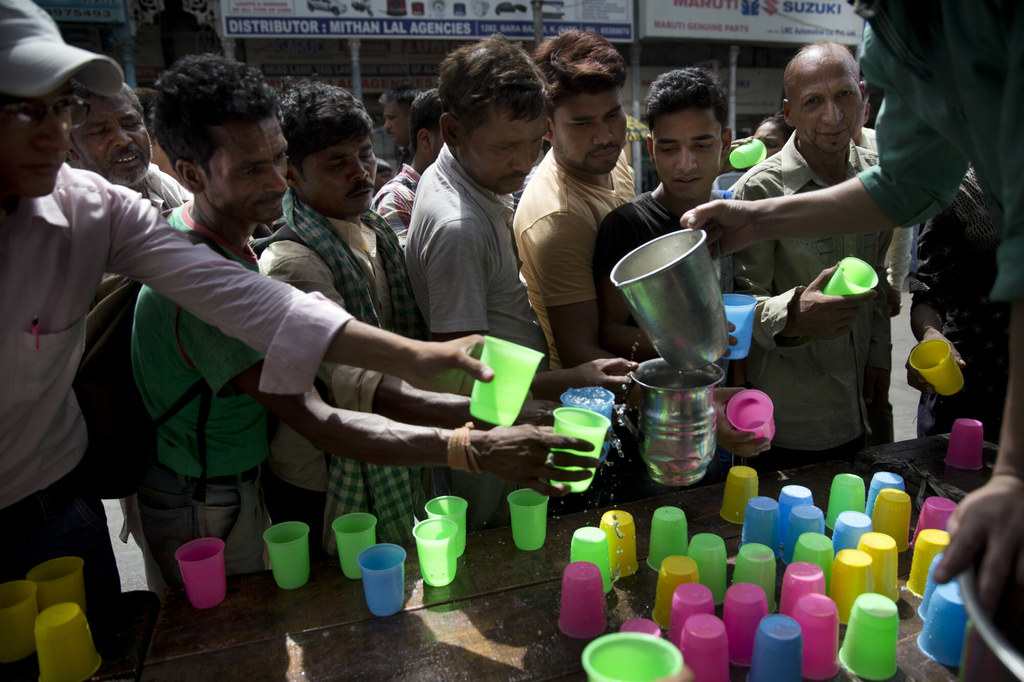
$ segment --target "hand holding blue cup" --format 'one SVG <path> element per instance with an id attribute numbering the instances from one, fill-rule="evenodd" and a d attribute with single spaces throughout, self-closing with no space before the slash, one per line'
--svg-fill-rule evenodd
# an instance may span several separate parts
<path id="1" fill-rule="evenodd" d="M 736 345 L 730 345 L 728 357 L 732 359 L 741 359 L 747 357 L 751 345 L 754 316 L 757 303 L 757 299 L 751 296 L 736 294 L 723 294 L 723 301 L 727 320 L 735 327 L 731 334 L 737 341 Z"/>

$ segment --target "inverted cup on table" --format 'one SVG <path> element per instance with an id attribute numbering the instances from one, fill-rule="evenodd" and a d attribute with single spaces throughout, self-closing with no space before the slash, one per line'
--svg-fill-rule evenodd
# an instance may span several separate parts
<path id="1" fill-rule="evenodd" d="M 566 567 L 563 573 L 558 626 L 563 633 L 571 637 L 584 639 L 596 637 L 607 629 L 604 594 L 601 571 L 596 565 L 588 561 L 572 561 Z"/>
<path id="2" fill-rule="evenodd" d="M 751 543 L 758 543 L 772 548 L 775 559 L 781 557 L 781 547 L 779 509 L 777 501 L 769 497 L 758 496 L 750 499 L 747 504 L 741 536 L 741 546 Z"/>
<path id="3" fill-rule="evenodd" d="M 863 478 L 854 474 L 845 473 L 836 475 L 833 479 L 830 489 L 828 509 L 825 524 L 830 529 L 834 529 L 836 520 L 839 514 L 844 511 L 854 511 L 863 513 L 865 509 L 865 488 Z"/>
<path id="4" fill-rule="evenodd" d="M 589 410 L 600 414 L 611 420 L 614 407 L 615 394 L 607 389 L 597 386 L 578 388 L 570 388 L 561 394 L 560 399 L 563 406 Z M 607 455 L 611 444 L 610 438 L 606 438 L 602 447 L 600 460 L 603 462 Z"/>
<path id="5" fill-rule="evenodd" d="M 659 638 L 662 637 L 662 630 L 660 626 L 652 620 L 644 618 L 633 618 L 625 621 L 620 627 L 619 632 L 631 632 L 640 633 Z"/>
<path id="6" fill-rule="evenodd" d="M 826 593 L 827 595 L 831 582 L 831 575 L 835 553 L 831 539 L 819 532 L 800 534 L 792 558 L 792 563 L 803 562 L 810 563 L 821 568 L 825 578 Z"/>
<path id="7" fill-rule="evenodd" d="M 620 632 L 602 636 L 588 644 L 582 655 L 582 664 L 590 682 L 639 682 L 667 678 L 679 674 L 683 669 L 683 659 L 678 649 L 663 639 L 635 632 Z"/>
<path id="8" fill-rule="evenodd" d="M 647 564 L 656 571 L 660 569 L 661 563 L 665 557 L 673 555 L 686 555 L 688 548 L 688 532 L 686 514 L 681 508 L 670 506 L 664 506 L 656 509 L 652 517 L 651 526 L 651 531 Z"/>
<path id="9" fill-rule="evenodd" d="M 871 516 L 872 526 L 871 530 L 889 535 L 897 542 L 897 552 L 906 551 L 909 547 L 909 528 L 911 513 L 911 500 L 907 492 L 891 489 L 882 489 L 876 498 L 874 509 Z"/>
<path id="10" fill-rule="evenodd" d="M 887 680 L 897 673 L 896 653 L 898 638 L 899 618 L 896 604 L 882 595 L 867 593 L 858 596 L 852 607 L 848 627 L 838 656 L 842 665 L 856 675 L 867 680 Z"/>
<path id="11" fill-rule="evenodd" d="M 813 680 L 829 680 L 838 673 L 840 665 L 837 658 L 839 626 L 837 607 L 831 599 L 821 594 L 809 593 L 801 596 L 796 603 L 792 616 L 800 626 L 803 638 L 802 677 Z"/>
<path id="12" fill-rule="evenodd" d="M 62 556 L 42 562 L 28 571 L 25 578 L 37 584 L 37 601 L 40 612 L 52 605 L 63 602 L 75 602 L 85 614 L 87 610 L 83 569 L 85 561 L 79 556 Z"/>
<path id="13" fill-rule="evenodd" d="M 955 420 L 951 430 L 946 457 L 944 461 L 948 465 L 963 469 L 974 470 L 980 469 L 983 464 L 982 457 L 984 433 L 984 426 L 979 420 L 961 418 Z"/>
<path id="14" fill-rule="evenodd" d="M 509 507 L 513 540 L 517 548 L 524 551 L 533 551 L 541 548 L 546 538 L 546 527 L 548 496 L 528 488 L 514 491 L 507 496 Z"/>
<path id="15" fill-rule="evenodd" d="M 737 340 L 737 344 L 729 347 L 729 359 L 741 359 L 747 357 L 751 343 L 754 313 L 758 300 L 752 296 L 737 294 L 723 294 L 723 301 L 727 321 L 733 324 L 734 329 L 731 335 Z"/>
<path id="16" fill-rule="evenodd" d="M 967 616 L 958 582 L 954 580 L 946 584 L 939 585 L 935 588 L 928 606 L 927 618 L 917 640 L 919 648 L 927 655 L 945 666 L 960 667 L 964 639 L 967 622 Z"/>
<path id="17" fill-rule="evenodd" d="M 174 554 L 179 566 L 188 598 L 193 607 L 200 609 L 210 608 L 221 603 L 226 595 L 226 578 L 224 556 L 225 543 L 222 539 L 214 537 L 204 537 L 192 540 L 180 546 Z"/>
<path id="18" fill-rule="evenodd" d="M 887 597 L 896 603 L 899 599 L 899 594 L 897 581 L 898 565 L 898 555 L 895 541 L 890 536 L 876 532 L 869 532 L 861 536 L 858 543 L 857 549 L 866 553 L 872 558 L 872 565 L 874 592 Z"/>
<path id="19" fill-rule="evenodd" d="M 28 580 L 16 580 L 0 584 L 0 631 L 3 635 L 0 639 L 0 663 L 11 663 L 26 657 L 35 652 L 35 643 L 33 629 L 38 610 L 36 584 Z"/>
<path id="20" fill-rule="evenodd" d="M 800 625 L 791 617 L 779 614 L 765 616 L 757 625 L 750 671 L 747 677 L 748 682 L 797 682 L 801 681 L 803 639 Z"/>
<path id="21" fill-rule="evenodd" d="M 934 529 L 926 529 L 919 534 L 913 554 L 910 575 L 907 581 L 907 587 L 910 592 L 918 596 L 922 596 L 926 588 L 928 575 L 932 562 L 935 556 L 944 552 L 950 543 L 950 536 L 948 532 Z"/>
<path id="22" fill-rule="evenodd" d="M 806 594 L 826 594 L 826 586 L 824 572 L 820 566 L 806 562 L 793 562 L 787 566 L 783 577 L 779 610 L 784 615 L 793 616 L 799 598 Z"/>
<path id="23" fill-rule="evenodd" d="M 693 536 L 690 542 L 688 555 L 697 564 L 700 583 L 706 585 L 712 592 L 716 606 L 723 603 L 726 591 L 726 550 L 724 541 L 720 536 L 709 533 L 701 533 Z"/>
<path id="24" fill-rule="evenodd" d="M 920 532 L 927 529 L 946 530 L 949 518 L 957 507 L 957 503 L 945 497 L 931 496 L 926 499 L 919 515 L 913 538 L 910 544 L 911 548 L 915 546 L 917 538 Z"/>
<path id="25" fill-rule="evenodd" d="M 365 600 L 371 613 L 379 617 L 389 616 L 401 610 L 404 603 L 404 563 L 407 555 L 403 547 L 390 543 L 379 543 L 363 550 L 358 554 L 357 561 L 361 572 Z"/>
<path id="26" fill-rule="evenodd" d="M 836 553 L 848 549 L 852 550 L 857 548 L 861 536 L 874 530 L 871 518 L 861 512 L 851 511 L 844 511 L 838 515 L 832 537 L 833 546 Z"/>
<path id="27" fill-rule="evenodd" d="M 793 507 L 805 505 L 814 506 L 812 491 L 804 486 L 791 484 L 783 487 L 778 498 L 779 503 L 780 521 L 780 540 L 785 543 L 788 536 L 788 524 L 789 516 Z"/>
<path id="28" fill-rule="evenodd" d="M 823 534 L 825 529 L 824 520 L 824 514 L 821 509 L 813 505 L 800 505 L 790 510 L 787 527 L 787 533 L 784 539 L 784 550 L 782 554 L 783 563 L 788 563 L 792 562 L 797 542 L 803 533 L 816 533 Z"/>
<path id="29" fill-rule="evenodd" d="M 710 589 L 698 582 L 680 584 L 673 593 L 668 640 L 677 646 L 685 656 L 685 647 L 683 639 L 683 628 L 688 618 L 699 613 L 714 615 L 715 611 L 714 600 Z"/>
<path id="30" fill-rule="evenodd" d="M 691 558 L 677 555 L 666 557 L 662 562 L 656 587 L 655 603 L 652 612 L 652 619 L 660 626 L 664 628 L 670 628 L 671 609 L 676 589 L 682 584 L 699 582 L 697 563 Z"/>
<path id="31" fill-rule="evenodd" d="M 449 518 L 428 518 L 417 523 L 412 530 L 416 543 L 421 574 L 425 583 L 434 587 L 442 587 L 451 583 L 455 578 L 457 567 L 457 545 L 458 525 Z"/>
<path id="32" fill-rule="evenodd" d="M 769 613 L 764 591 L 757 586 L 747 583 L 736 583 L 728 588 L 723 605 L 723 619 L 727 633 L 730 663 L 742 667 L 750 667 L 756 631 L 759 623 Z"/>
<path id="33" fill-rule="evenodd" d="M 97 671 L 101 663 L 101 658 L 96 649 L 86 617 L 76 602 L 61 602 L 42 610 L 36 619 L 34 627 L 35 644 L 39 663 L 39 682 L 59 682 L 88 679 Z"/>
<path id="34" fill-rule="evenodd" d="M 571 541 L 570 552 L 570 562 L 585 561 L 590 562 L 599 568 L 602 576 L 603 592 L 607 593 L 611 590 L 612 585 L 609 556 L 608 541 L 606 534 L 602 529 L 593 527 L 583 527 L 575 530 Z"/>
<path id="35" fill-rule="evenodd" d="M 464 498 L 452 495 L 434 497 L 426 503 L 425 508 L 428 518 L 446 518 L 455 522 L 458 528 L 455 543 L 456 557 L 464 555 L 466 543 L 466 521 L 468 502 Z"/>
<path id="36" fill-rule="evenodd" d="M 750 499 L 757 496 L 758 488 L 757 472 L 753 468 L 741 465 L 731 467 L 728 472 L 723 495 L 723 500 L 720 515 L 723 519 L 731 523 L 742 524 L 747 504 Z"/>
<path id="37" fill-rule="evenodd" d="M 736 557 L 733 575 L 733 584 L 744 583 L 754 584 L 762 588 L 766 597 L 769 613 L 774 612 L 776 605 L 775 593 L 776 577 L 776 559 L 770 547 L 759 543 L 749 543 L 740 547 Z"/>
<path id="38" fill-rule="evenodd" d="M 875 288 L 878 284 L 878 275 L 874 268 L 864 261 L 854 257 L 846 257 L 841 260 L 837 269 L 823 289 L 823 294 L 837 296 L 862 294 Z"/>
<path id="39" fill-rule="evenodd" d="M 491 336 L 486 336 L 480 360 L 494 371 L 494 376 L 490 382 L 475 381 L 471 395 L 470 412 L 473 417 L 494 424 L 508 426 L 514 423 L 520 412 L 539 364 L 544 356 L 541 352 Z"/>
<path id="40" fill-rule="evenodd" d="M 960 367 L 952 355 L 950 345 L 942 339 L 931 339 L 920 343 L 912 349 L 909 358 L 910 365 L 919 372 L 923 378 L 933 386 L 938 394 L 946 396 L 955 394 L 963 388 L 964 382 Z"/>
<path id="41" fill-rule="evenodd" d="M 354 512 L 337 517 L 332 523 L 332 529 L 335 535 L 340 565 L 345 576 L 350 579 L 357 580 L 361 578 L 361 574 L 357 561 L 358 554 L 365 548 L 376 544 L 376 530 L 377 518 L 372 514 L 361 512 Z"/>
<path id="42" fill-rule="evenodd" d="M 610 572 L 617 577 L 627 577 L 637 572 L 638 564 L 636 554 L 636 530 L 632 515 L 622 510 L 610 510 L 601 516 L 600 527 L 605 533 L 609 543 L 609 552 Z"/>
<path id="43" fill-rule="evenodd" d="M 554 422 L 554 433 L 574 437 L 589 442 L 594 448 L 589 451 L 564 450 L 573 454 L 598 459 L 600 455 L 605 436 L 610 425 L 610 420 L 598 413 L 578 408 L 561 407 L 553 410 Z M 565 482 L 571 492 L 582 492 L 588 489 L 593 480 L 593 476 L 581 481 Z M 569 471 L 581 471 L 582 467 L 557 467 Z"/>
<path id="44" fill-rule="evenodd" d="M 935 588 L 937 585 L 934 578 L 934 572 L 944 556 L 944 553 L 938 553 L 933 558 L 928 570 L 926 585 L 918 610 L 918 614 L 922 621 L 926 620 L 928 609 L 928 605 Z"/>
<path id="45" fill-rule="evenodd" d="M 289 521 L 273 525 L 264 532 L 263 537 L 268 549 L 273 577 L 278 586 L 283 589 L 295 589 L 306 584 L 309 578 L 310 568 L 309 548 L 308 543 L 309 525 L 298 521 Z"/>
<path id="46" fill-rule="evenodd" d="M 876 472 L 873 476 L 871 480 L 867 496 L 864 512 L 870 516 L 872 515 L 877 494 L 883 489 L 888 488 L 905 491 L 905 484 L 904 480 L 900 475 L 890 472 Z"/>
<path id="47" fill-rule="evenodd" d="M 729 682 L 730 676 L 728 639 L 724 623 L 714 615 L 699 613 L 690 617 L 684 624 L 682 637 L 687 651 L 686 664 L 694 675 L 695 679 L 704 682 Z"/>
<path id="48" fill-rule="evenodd" d="M 848 623 L 853 605 L 857 598 L 864 593 L 872 593 L 874 589 L 872 559 L 869 555 L 862 551 L 853 549 L 846 549 L 837 553 L 834 561 L 829 596 L 837 605 L 840 623 Z M 875 595 L 893 604 L 891 600 L 881 595 Z"/>

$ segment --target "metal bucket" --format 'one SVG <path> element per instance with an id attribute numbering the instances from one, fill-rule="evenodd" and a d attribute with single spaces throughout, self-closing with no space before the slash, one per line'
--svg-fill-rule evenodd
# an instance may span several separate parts
<path id="1" fill-rule="evenodd" d="M 1024 643 L 1024 630 L 1009 634 L 1002 632 L 980 606 L 976 588 L 976 570 L 972 566 L 958 577 L 966 611 L 969 618 L 960 669 L 960 680 L 967 682 L 997 682 L 1017 680 L 1024 680 L 1024 658 L 1018 648 Z"/>
<path id="2" fill-rule="evenodd" d="M 644 361 L 631 375 L 632 379 L 642 387 L 638 422 L 639 436 L 639 451 L 653 480 L 664 485 L 683 486 L 694 484 L 703 478 L 716 449 L 716 417 L 712 387 L 723 379 L 723 371 L 718 365 L 708 364 L 699 369 L 677 370 L 661 358 Z"/>
<path id="3" fill-rule="evenodd" d="M 609 277 L 623 295 L 637 323 L 648 336 L 661 357 L 678 369 L 699 369 L 721 357 L 728 348 L 727 326 L 720 285 L 706 243 L 706 233 L 700 230 L 681 230 L 647 242 L 622 258 L 613 269 Z"/>

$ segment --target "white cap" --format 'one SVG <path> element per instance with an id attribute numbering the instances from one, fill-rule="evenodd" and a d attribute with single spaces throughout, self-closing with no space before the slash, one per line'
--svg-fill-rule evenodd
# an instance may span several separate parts
<path id="1" fill-rule="evenodd" d="M 89 90 L 101 95 L 111 96 L 117 94 L 123 81 L 123 71 L 116 61 L 108 57 L 66 44 L 52 18 L 42 9 L 30 0 L 0 0 L 0 93 L 16 97 L 27 98 L 41 97 L 55 90 L 72 78 Z"/>

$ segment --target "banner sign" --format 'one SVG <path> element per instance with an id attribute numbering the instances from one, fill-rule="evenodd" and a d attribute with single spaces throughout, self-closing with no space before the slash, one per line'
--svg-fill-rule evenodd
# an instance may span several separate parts
<path id="1" fill-rule="evenodd" d="M 528 0 L 501 2 L 477 0 L 221 0 L 224 36 L 236 37 L 402 38 L 474 40 L 499 32 L 512 39 L 532 40 L 534 35 L 532 11 Z M 545 35 L 553 36 L 570 27 L 592 31 L 614 42 L 631 42 L 633 38 L 632 0 L 570 0 L 566 2 L 545 0 L 543 6 Z"/>
<path id="2" fill-rule="evenodd" d="M 55 21 L 65 22 L 124 24 L 127 19 L 123 0 L 35 0 L 37 4 L 49 13 Z"/>
<path id="3" fill-rule="evenodd" d="M 735 43 L 752 42 L 802 45 L 821 40 L 830 40 L 848 45 L 859 45 L 862 39 L 863 21 L 845 0 L 810 1 L 786 0 L 648 0 L 640 3 L 640 26 L 641 38 L 668 38 Z"/>

